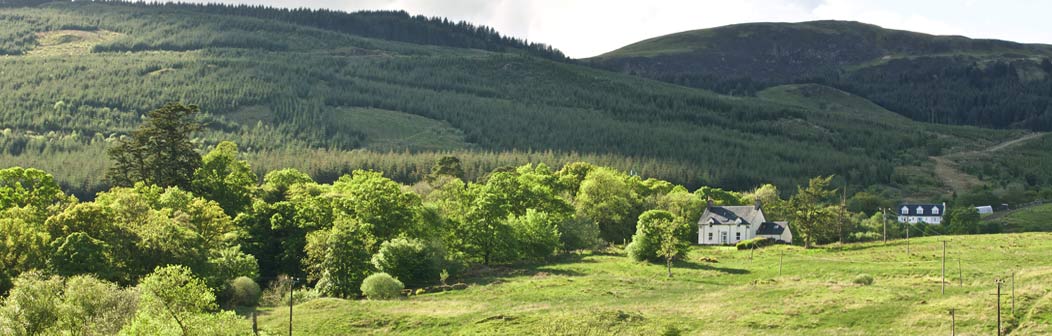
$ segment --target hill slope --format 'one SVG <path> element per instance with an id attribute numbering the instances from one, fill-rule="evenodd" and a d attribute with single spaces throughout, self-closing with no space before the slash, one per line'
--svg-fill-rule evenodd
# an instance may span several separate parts
<path id="1" fill-rule="evenodd" d="M 938 36 L 888 29 L 856 22 L 817 21 L 798 23 L 750 23 L 671 34 L 639 42 L 591 59 L 592 63 L 602 67 L 665 81 L 730 93 L 747 95 L 774 85 L 805 82 L 824 83 L 867 98 L 891 110 L 921 121 L 1003 128 L 1008 127 L 1049 130 L 1052 124 L 1052 46 L 1022 44 L 1004 41 L 971 39 L 955 36 Z"/>
<path id="2" fill-rule="evenodd" d="M 650 335 L 674 328 L 689 335 L 883 334 L 946 335 L 951 328 L 949 309 L 956 310 L 956 331 L 962 335 L 993 334 L 996 329 L 995 278 L 1005 278 L 1015 272 L 1015 313 L 1009 312 L 1009 297 L 1003 297 L 1003 322 L 1012 335 L 1037 335 L 1051 333 L 1048 322 L 1052 317 L 1052 294 L 1046 285 L 1052 278 L 1052 265 L 1046 257 L 1050 233 L 912 238 L 908 257 L 904 240 L 848 245 L 838 248 L 810 250 L 780 246 L 755 251 L 755 255 L 729 247 L 694 247 L 687 260 L 677 264 L 672 279 L 666 279 L 664 265 L 636 263 L 619 254 L 576 255 L 557 263 L 516 271 L 496 269 L 462 280 L 473 285 L 466 290 L 427 294 L 391 301 L 319 299 L 298 305 L 294 310 L 294 327 L 299 332 L 321 335 L 368 333 L 393 333 L 423 335 L 471 334 Z M 262 328 L 276 333 L 287 329 L 288 307 L 269 309 L 260 319 Z M 941 294 L 941 260 L 943 241 L 947 240 L 946 294 Z M 866 286 L 852 283 L 859 274 L 872 275 L 874 284 Z M 715 258 L 719 263 L 701 262 L 702 257 Z"/>
<path id="3" fill-rule="evenodd" d="M 236 7 L 60 2 L 0 9 L 0 36 L 14 54 L 0 57 L 0 127 L 0 164 L 38 167 L 55 173 L 66 189 L 85 198 L 104 187 L 105 146 L 137 126 L 144 113 L 171 100 L 200 105 L 207 128 L 197 138 L 204 148 L 222 140 L 235 140 L 258 171 L 292 167 L 303 169 L 324 182 L 356 168 L 382 169 L 404 183 L 419 180 L 438 155 L 455 154 L 465 160 L 470 179 L 500 166 L 542 161 L 552 165 L 583 159 L 696 187 L 703 184 L 743 190 L 768 182 L 789 189 L 809 177 L 837 173 L 853 185 L 891 184 L 897 167 L 927 160 L 927 150 L 959 146 L 979 146 L 1013 137 L 1013 132 L 987 132 L 972 128 L 929 127 L 903 119 L 873 118 L 856 109 L 823 108 L 772 99 L 731 97 L 549 59 L 558 53 L 536 50 L 525 44 L 494 39 L 500 34 L 466 25 L 449 25 L 443 21 L 365 13 L 377 24 L 361 32 L 355 14 Z M 376 32 L 416 31 L 408 26 L 457 31 L 447 40 L 429 30 L 421 36 Z M 307 24 L 310 18 L 333 18 Z"/>

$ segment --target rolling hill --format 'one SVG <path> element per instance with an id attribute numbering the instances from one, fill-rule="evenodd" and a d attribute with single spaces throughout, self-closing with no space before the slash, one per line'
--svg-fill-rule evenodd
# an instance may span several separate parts
<path id="1" fill-rule="evenodd" d="M 379 169 L 405 184 L 419 181 L 439 155 L 458 155 L 472 179 L 498 167 L 538 161 L 557 166 L 575 160 L 585 160 L 694 187 L 708 185 L 741 190 L 772 182 L 788 190 L 810 177 L 834 173 L 853 186 L 891 185 L 903 194 L 939 197 L 934 187 L 901 185 L 933 171 L 927 156 L 945 151 L 988 146 L 1020 136 L 1021 132 L 931 125 L 904 119 L 862 98 L 820 85 L 774 88 L 775 94 L 741 98 L 599 69 L 564 59 L 556 49 L 501 36 L 489 28 L 392 12 L 350 13 L 237 6 L 105 2 L 25 1 L 0 7 L 0 98 L 0 164 L 38 167 L 54 174 L 64 188 L 84 199 L 105 188 L 106 147 L 138 125 L 144 113 L 172 100 L 202 106 L 205 129 L 196 137 L 203 150 L 222 140 L 234 140 L 258 172 L 290 167 L 302 169 L 324 183 L 356 168 Z"/>
<path id="2" fill-rule="evenodd" d="M 790 83 L 822 83 L 867 98 L 889 109 L 919 121 L 1001 128 L 1052 129 L 1052 46 L 966 38 L 958 36 L 938 36 L 888 29 L 856 22 L 832 21 L 817 21 L 798 23 L 749 23 L 677 33 L 641 41 L 587 60 L 600 67 L 655 79 L 737 95 L 749 95 L 768 87 Z"/>

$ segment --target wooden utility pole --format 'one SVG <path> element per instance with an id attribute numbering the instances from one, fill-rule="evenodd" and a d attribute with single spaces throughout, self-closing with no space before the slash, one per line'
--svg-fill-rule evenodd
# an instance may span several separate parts
<path id="1" fill-rule="evenodd" d="M 907 251 L 907 255 L 908 257 L 911 253 L 910 252 L 909 233 L 910 223 L 907 222 L 906 225 L 906 239 Z"/>
<path id="2" fill-rule="evenodd" d="M 946 243 L 947 243 L 944 239 L 943 243 L 943 247 L 942 268 L 942 293 L 944 296 L 945 292 L 945 286 L 946 282 L 945 277 L 946 269 L 945 265 L 946 253 Z"/>
<path id="3" fill-rule="evenodd" d="M 955 336 L 956 335 L 955 328 L 955 309 L 951 309 L 951 336 Z"/>
<path id="4" fill-rule="evenodd" d="M 295 281 L 295 277 L 290 277 L 289 292 L 289 336 L 293 336 L 293 301 L 294 303 L 293 296 L 293 286 Z"/>
<path id="5" fill-rule="evenodd" d="M 997 335 L 1000 336 L 1002 335 L 1001 322 L 1001 302 L 1000 298 L 1001 294 L 1001 287 L 1004 282 L 1004 279 L 994 279 L 997 286 L 997 293 L 996 291 L 997 303 L 996 305 L 997 309 Z"/>
<path id="6" fill-rule="evenodd" d="M 780 254 L 779 259 L 779 278 L 782 274 L 782 263 L 784 255 L 784 251 L 783 250 Z"/>

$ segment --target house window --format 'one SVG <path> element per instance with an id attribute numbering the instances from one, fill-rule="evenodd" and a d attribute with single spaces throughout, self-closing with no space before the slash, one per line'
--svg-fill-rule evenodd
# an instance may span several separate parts
<path id="1" fill-rule="evenodd" d="M 904 215 L 908 215 L 908 207 L 904 206 L 901 210 L 902 214 Z"/>
<path id="2" fill-rule="evenodd" d="M 708 234 L 708 240 L 711 241 L 713 240 L 713 234 L 714 233 L 710 232 Z"/>
<path id="3" fill-rule="evenodd" d="M 924 214 L 924 210 L 923 207 L 918 206 L 917 210 L 917 214 L 919 215 L 923 215 Z"/>
<path id="4" fill-rule="evenodd" d="M 937 207 L 933 207 L 932 212 L 932 214 L 936 215 L 940 214 L 939 208 Z"/>
<path id="5" fill-rule="evenodd" d="M 742 233 L 738 232 L 736 234 L 736 240 L 739 241 L 741 240 L 741 234 Z"/>

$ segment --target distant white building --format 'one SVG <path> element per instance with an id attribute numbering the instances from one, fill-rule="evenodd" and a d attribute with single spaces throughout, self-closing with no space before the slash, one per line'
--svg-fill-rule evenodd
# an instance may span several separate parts
<path id="1" fill-rule="evenodd" d="M 980 215 L 985 214 L 992 214 L 994 211 L 992 206 L 977 206 L 976 209 Z"/>
<path id="2" fill-rule="evenodd" d="M 698 245 L 729 245 L 757 237 L 765 237 L 788 243 L 792 243 L 792 235 L 787 222 L 767 222 L 763 213 L 761 205 L 758 201 L 755 205 L 745 206 L 714 206 L 710 200 L 698 223 Z"/>
<path id="3" fill-rule="evenodd" d="M 901 204 L 898 209 L 899 212 L 898 221 L 902 223 L 909 223 L 914 224 L 918 223 L 935 224 L 941 224 L 946 208 L 945 203 L 940 204 Z"/>

